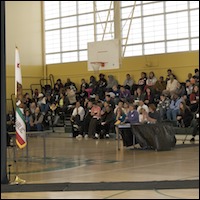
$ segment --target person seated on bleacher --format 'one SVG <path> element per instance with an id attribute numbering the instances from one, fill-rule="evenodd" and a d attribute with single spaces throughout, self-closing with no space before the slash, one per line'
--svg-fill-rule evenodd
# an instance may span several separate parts
<path id="1" fill-rule="evenodd" d="M 130 103 L 129 106 L 129 112 L 127 114 L 126 118 L 125 123 L 131 123 L 129 124 L 139 123 L 139 114 L 137 110 L 135 105 L 132 103 Z"/>
<path id="2" fill-rule="evenodd" d="M 64 85 L 65 88 L 69 88 L 75 92 L 76 93 L 77 92 L 77 88 L 75 83 L 70 80 L 70 78 L 67 78 L 67 81 Z"/>
<path id="3" fill-rule="evenodd" d="M 199 69 L 197 68 L 195 68 L 194 73 L 195 73 L 193 77 L 195 79 L 195 83 L 198 84 L 199 84 Z"/>
<path id="4" fill-rule="evenodd" d="M 186 84 L 185 82 L 186 86 L 186 95 L 188 100 L 190 95 L 193 91 L 194 86 L 193 85 L 190 81 L 191 80 L 186 80 Z"/>
<path id="5" fill-rule="evenodd" d="M 35 101 L 31 103 L 30 106 L 30 112 L 31 114 L 35 113 L 35 110 L 37 106 L 36 104 L 37 104 Z"/>
<path id="6" fill-rule="evenodd" d="M 144 101 L 145 96 L 145 92 L 144 94 L 142 87 L 139 86 L 135 91 L 133 97 L 134 102 L 137 104 L 138 104 L 140 100 Z"/>
<path id="7" fill-rule="evenodd" d="M 53 89 L 51 93 L 55 101 L 57 101 L 59 96 L 60 90 L 62 89 L 60 89 L 58 84 L 55 84 Z"/>
<path id="8" fill-rule="evenodd" d="M 163 76 L 160 76 L 159 79 L 158 79 L 153 87 L 155 92 L 155 98 L 158 99 L 159 99 L 160 95 L 161 95 L 162 91 L 166 89 L 166 81 L 165 81 Z"/>
<path id="9" fill-rule="evenodd" d="M 105 97 L 105 101 L 109 104 L 110 104 L 111 107 L 114 112 L 115 107 L 115 103 L 113 99 L 110 94 L 106 94 Z"/>
<path id="10" fill-rule="evenodd" d="M 125 101 L 125 100 L 130 102 L 133 98 L 131 94 L 130 90 L 126 89 L 125 88 L 124 86 L 120 86 L 120 100 Z"/>
<path id="11" fill-rule="evenodd" d="M 82 86 L 80 92 L 77 93 L 77 100 L 80 101 L 80 102 L 83 107 L 85 99 L 86 98 L 88 98 L 88 92 L 86 90 L 85 86 Z"/>
<path id="12" fill-rule="evenodd" d="M 34 100 L 36 100 L 38 98 L 39 92 L 37 88 L 36 88 L 33 93 L 32 95 Z"/>
<path id="13" fill-rule="evenodd" d="M 115 116 L 115 122 L 114 126 L 115 125 L 116 138 L 117 140 L 120 135 L 120 139 L 122 139 L 121 137 L 121 133 L 119 136 L 119 130 L 117 126 L 117 125 L 122 124 L 123 124 L 126 118 L 126 114 L 124 113 L 123 108 L 122 106 L 118 106 L 116 109 L 115 114 L 114 112 Z"/>
<path id="14" fill-rule="evenodd" d="M 152 87 L 153 88 L 157 80 L 157 79 L 154 72 L 152 70 L 150 73 L 149 71 L 149 76 L 147 78 L 146 83 L 146 87 L 145 85 L 144 90 L 148 87 Z"/>
<path id="15" fill-rule="evenodd" d="M 93 105 L 93 103 L 91 99 L 86 98 L 84 104 L 85 115 L 83 121 L 83 134 L 85 139 L 89 138 L 88 137 L 88 133 L 90 121 L 92 117 L 91 114 L 91 109 Z"/>
<path id="16" fill-rule="evenodd" d="M 56 83 L 54 84 L 54 88 L 53 89 L 57 91 L 58 93 L 62 87 L 63 89 L 63 84 L 61 80 L 62 79 L 57 79 Z"/>
<path id="17" fill-rule="evenodd" d="M 68 100 L 64 92 L 60 92 L 59 94 L 58 103 L 59 112 L 61 113 L 65 112 L 66 108 L 67 110 L 67 107 L 68 103 L 69 105 Z"/>
<path id="18" fill-rule="evenodd" d="M 96 78 L 92 75 L 91 77 L 90 75 L 90 79 L 88 88 L 86 90 L 88 93 L 88 97 L 90 97 L 90 95 L 94 94 L 96 92 L 97 84 Z"/>
<path id="19" fill-rule="evenodd" d="M 105 75 L 101 73 L 99 75 L 99 80 L 97 81 L 97 85 L 95 93 L 99 95 L 100 100 L 103 100 L 105 97 L 105 93 L 107 84 L 107 80 L 105 79 Z"/>
<path id="20" fill-rule="evenodd" d="M 190 101 L 190 108 L 192 112 L 194 112 L 198 109 L 199 105 L 199 86 L 197 85 L 195 85 L 191 94 L 190 95 L 189 99 Z"/>
<path id="21" fill-rule="evenodd" d="M 175 92 L 181 97 L 187 94 L 186 90 L 185 83 L 180 83 L 178 86 L 176 91 Z"/>
<path id="22" fill-rule="evenodd" d="M 130 126 L 136 124 L 140 123 L 139 122 L 139 114 L 137 110 L 136 109 L 136 105 L 135 105 L 132 103 L 130 103 L 129 106 L 129 111 L 124 121 L 125 124 L 130 124 Z M 131 129 L 130 129 L 124 128 L 126 129 L 120 129 L 122 138 L 123 140 L 123 145 L 127 147 L 133 145 L 133 135 Z"/>
<path id="23" fill-rule="evenodd" d="M 157 109 L 156 109 L 160 114 L 161 120 L 166 120 L 167 118 L 166 114 L 168 109 L 169 109 L 169 108 L 171 101 L 166 95 L 162 93 L 160 96 L 160 99 L 157 105 Z"/>
<path id="24" fill-rule="evenodd" d="M 73 110 L 72 114 L 70 118 L 71 123 L 72 127 L 72 131 L 73 137 L 76 137 L 78 139 L 83 137 L 83 122 L 85 114 L 85 111 L 83 107 L 81 106 L 80 101 L 77 101 L 74 109 Z"/>
<path id="25" fill-rule="evenodd" d="M 140 108 L 139 113 L 139 122 L 144 124 L 147 123 L 147 113 L 145 109 L 144 108 Z"/>
<path id="26" fill-rule="evenodd" d="M 30 109 L 26 108 L 25 111 L 25 117 L 26 131 L 28 128 L 27 129 L 28 125 L 30 128 L 30 118 L 31 114 Z"/>
<path id="27" fill-rule="evenodd" d="M 108 75 L 108 79 L 106 89 L 107 92 L 111 92 L 112 91 L 112 87 L 115 85 L 119 86 L 118 85 L 118 82 L 114 77 L 113 75 Z"/>
<path id="28" fill-rule="evenodd" d="M 176 79 L 177 79 L 175 75 L 174 74 L 170 68 L 169 70 L 168 68 L 167 73 L 166 80 L 165 78 L 166 84 L 171 78 L 171 74 L 175 80 Z"/>
<path id="29" fill-rule="evenodd" d="M 100 137 L 101 139 L 105 137 L 106 138 L 108 139 L 110 137 L 109 135 L 109 131 L 112 125 L 114 125 L 114 121 L 115 117 L 112 106 L 108 104 L 105 108 L 105 112 L 101 116 L 101 122 L 98 124 L 97 129 L 99 129 Z"/>
<path id="30" fill-rule="evenodd" d="M 112 88 L 112 92 L 115 96 L 114 99 L 113 99 L 115 104 L 117 105 L 120 100 L 120 90 L 117 85 L 114 85 Z"/>
<path id="31" fill-rule="evenodd" d="M 30 97 L 29 93 L 25 93 L 24 98 L 24 105 L 25 109 L 28 108 L 30 108 L 30 103 L 31 105 L 32 99 Z"/>
<path id="32" fill-rule="evenodd" d="M 179 127 L 186 127 L 190 126 L 191 122 L 193 118 L 193 114 L 190 109 L 186 104 L 185 101 L 182 101 L 179 106 L 180 108 L 180 112 L 177 116 L 177 120 Z"/>
<path id="33" fill-rule="evenodd" d="M 182 100 L 183 99 L 179 97 L 177 93 L 173 93 L 175 94 L 172 94 L 171 98 L 171 102 L 169 108 L 166 113 L 167 117 L 167 120 L 176 122 L 176 118 L 180 111 L 180 104 Z"/>
<path id="34" fill-rule="evenodd" d="M 91 115 L 92 117 L 89 124 L 88 135 L 90 137 L 94 137 L 92 138 L 97 139 L 99 138 L 99 134 L 100 134 L 98 131 L 97 126 L 100 122 L 101 116 L 101 107 L 99 106 L 97 101 L 94 101 L 91 109 Z"/>
<path id="35" fill-rule="evenodd" d="M 50 105 L 54 102 L 53 95 L 52 97 L 50 93 L 47 93 L 46 96 L 46 106 L 45 113 L 47 113 L 50 107 Z"/>
<path id="36" fill-rule="evenodd" d="M 156 123 L 161 121 L 160 115 L 158 111 L 156 111 L 156 107 L 155 104 L 149 104 L 148 108 L 149 106 L 149 113 L 146 113 L 146 115 L 147 123 L 152 124 Z"/>
<path id="37" fill-rule="evenodd" d="M 39 106 L 42 113 L 45 114 L 46 108 L 46 98 L 43 93 L 39 93 L 37 101 L 37 106 Z"/>
<path id="38" fill-rule="evenodd" d="M 46 124 L 44 125 L 48 126 L 45 128 L 49 128 L 48 125 L 52 127 L 57 125 L 58 123 L 59 118 L 60 120 L 59 112 L 59 108 L 56 102 L 53 102 L 49 107 L 49 111 L 48 109 L 46 116 L 45 114 Z"/>
<path id="39" fill-rule="evenodd" d="M 44 116 L 40 110 L 40 108 L 41 107 L 37 106 L 34 113 L 32 115 L 31 113 L 30 120 L 30 127 L 28 124 L 27 128 L 27 131 L 42 131 L 43 129 L 43 122 Z"/>
<path id="40" fill-rule="evenodd" d="M 118 105 L 117 103 L 114 110 L 114 114 L 117 115 L 117 109 L 120 107 L 124 112 L 123 104 L 124 106 L 124 103 L 121 99 L 118 103 Z"/>
<path id="41" fill-rule="evenodd" d="M 123 110 L 126 115 L 128 114 L 129 110 L 129 105 L 128 101 L 124 101 L 123 106 Z"/>
<path id="42" fill-rule="evenodd" d="M 89 84 L 86 82 L 85 78 L 82 78 L 81 81 L 80 90 L 78 91 L 82 92 L 82 87 L 86 88 L 85 89 L 89 88 Z"/>
<path id="43" fill-rule="evenodd" d="M 154 103 L 155 103 L 154 100 L 155 95 L 153 89 L 150 87 L 146 87 L 144 95 L 144 103 L 147 105 Z"/>
<path id="44" fill-rule="evenodd" d="M 77 100 L 76 99 L 76 94 L 74 90 L 69 87 L 67 87 L 66 90 L 65 94 L 66 98 L 66 107 L 67 107 L 65 111 L 65 114 L 67 115 L 69 114 L 70 116 L 75 106 Z"/>
<path id="45" fill-rule="evenodd" d="M 142 92 L 145 86 L 146 86 L 147 76 L 146 72 L 141 72 L 141 78 L 139 78 L 138 82 L 138 86 L 142 88 Z"/>
<path id="46" fill-rule="evenodd" d="M 135 80 L 131 77 L 129 73 L 127 75 L 126 73 L 126 78 L 123 83 L 123 85 L 125 88 L 130 90 L 131 92 L 133 84 L 135 84 Z"/>
<path id="47" fill-rule="evenodd" d="M 15 116 L 13 111 L 11 110 L 9 110 L 8 115 L 7 113 L 6 117 L 7 131 L 10 132 L 14 132 L 15 130 Z"/>
<path id="48" fill-rule="evenodd" d="M 169 80 L 167 82 L 166 89 L 162 91 L 164 92 L 168 92 L 170 95 L 171 97 L 173 93 L 177 91 L 177 88 L 181 87 L 179 86 L 180 84 L 178 80 L 174 78 L 174 76 L 172 73 L 169 77 Z"/>
<path id="49" fill-rule="evenodd" d="M 143 108 L 145 109 L 147 113 L 149 112 L 149 108 L 148 107 L 144 102 L 143 100 L 139 100 L 139 101 L 138 105 L 137 110 L 139 114 L 140 109 Z"/>

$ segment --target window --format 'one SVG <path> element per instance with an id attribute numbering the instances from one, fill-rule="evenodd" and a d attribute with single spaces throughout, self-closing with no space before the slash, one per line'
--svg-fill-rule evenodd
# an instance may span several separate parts
<path id="1" fill-rule="evenodd" d="M 199 50 L 199 1 L 136 1 L 136 7 L 133 9 L 135 1 L 121 1 L 121 12 L 121 23 L 122 51 L 125 50 L 124 57 L 154 54 L 188 51 L 194 51 Z M 114 26 L 114 1 L 44 1 L 44 16 L 45 46 L 46 64 L 85 61 L 87 60 L 87 43 L 97 41 L 115 39 Z M 134 10 L 133 17 L 131 20 L 132 11 Z"/>

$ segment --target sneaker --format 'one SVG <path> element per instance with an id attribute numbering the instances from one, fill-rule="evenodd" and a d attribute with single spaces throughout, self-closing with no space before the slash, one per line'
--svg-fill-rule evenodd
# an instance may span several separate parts
<path id="1" fill-rule="evenodd" d="M 110 137 L 109 134 L 106 134 L 106 138 L 108 139 Z"/>
<path id="2" fill-rule="evenodd" d="M 193 138 L 195 137 L 191 138 L 190 142 L 195 142 L 195 138 Z"/>
<path id="3" fill-rule="evenodd" d="M 81 139 L 83 137 L 80 133 L 77 137 L 76 135 L 76 139 Z"/>
<path id="4" fill-rule="evenodd" d="M 94 139 L 98 139 L 99 137 L 99 136 L 96 132 L 94 138 Z"/>
<path id="5" fill-rule="evenodd" d="M 88 139 L 88 134 L 85 134 L 84 138 L 87 139 Z"/>

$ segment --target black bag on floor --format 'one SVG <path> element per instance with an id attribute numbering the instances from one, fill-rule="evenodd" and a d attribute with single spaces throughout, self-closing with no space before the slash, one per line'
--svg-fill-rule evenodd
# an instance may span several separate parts
<path id="1" fill-rule="evenodd" d="M 132 125 L 132 130 L 136 137 L 137 142 L 143 147 L 150 147 L 158 151 L 165 151 L 170 150 L 174 147 L 176 143 L 176 139 L 173 127 L 172 126 L 160 123 L 158 124 L 148 124 L 136 125 Z"/>

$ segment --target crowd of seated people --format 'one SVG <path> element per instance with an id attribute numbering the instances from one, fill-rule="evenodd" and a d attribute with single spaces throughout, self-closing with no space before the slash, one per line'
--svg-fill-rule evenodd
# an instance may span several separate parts
<path id="1" fill-rule="evenodd" d="M 185 82 L 181 83 L 174 74 L 171 69 L 168 69 L 166 77 L 161 76 L 157 79 L 155 74 L 152 70 L 147 77 L 147 72 L 141 72 L 141 77 L 137 82 L 132 78 L 130 74 L 126 74 L 125 80 L 121 86 L 113 75 L 108 75 L 108 80 L 102 72 L 97 80 L 93 75 L 88 82 L 82 77 L 80 89 L 78 90 L 75 83 L 68 78 L 66 83 L 62 83 L 61 79 L 58 79 L 52 89 L 38 93 L 38 89 L 32 96 L 32 100 L 27 92 L 24 96 L 24 102 L 26 113 L 27 130 L 44 130 L 47 126 L 56 125 L 58 118 L 64 118 L 68 114 L 71 118 L 73 137 L 82 138 L 109 138 L 109 133 L 111 126 L 112 128 L 117 120 L 125 119 L 119 123 L 127 123 L 127 116 L 131 121 L 132 111 L 137 112 L 138 117 L 136 121 L 139 122 L 144 122 L 155 123 L 159 120 L 167 120 L 177 122 L 180 117 L 177 116 L 183 116 L 182 107 L 180 109 L 181 102 L 185 102 L 188 108 L 193 112 L 197 111 L 199 103 L 199 70 L 195 68 L 194 75 L 190 72 Z M 77 125 L 74 119 L 77 114 L 82 115 L 79 118 L 79 122 Z M 78 126 L 78 132 L 73 128 Z"/>

